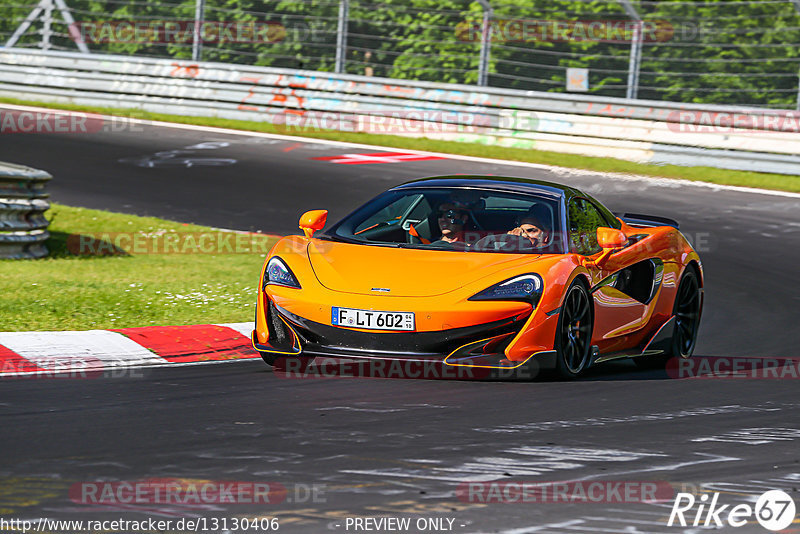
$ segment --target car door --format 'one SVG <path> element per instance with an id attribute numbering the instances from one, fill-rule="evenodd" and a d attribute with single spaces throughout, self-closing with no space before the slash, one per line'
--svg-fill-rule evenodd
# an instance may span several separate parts
<path id="1" fill-rule="evenodd" d="M 633 243 L 612 255 L 601 268 L 587 262 L 587 267 L 591 275 L 591 292 L 594 302 L 594 330 L 593 339 L 603 352 L 619 342 L 621 337 L 636 331 L 644 325 L 650 299 L 649 290 L 656 275 L 655 265 L 648 259 L 642 260 L 642 250 Z M 597 258 L 602 251 L 597 241 L 597 227 L 620 226 L 606 216 L 588 199 L 577 197 L 570 199 L 568 207 L 568 235 L 570 251 L 591 260 Z"/>

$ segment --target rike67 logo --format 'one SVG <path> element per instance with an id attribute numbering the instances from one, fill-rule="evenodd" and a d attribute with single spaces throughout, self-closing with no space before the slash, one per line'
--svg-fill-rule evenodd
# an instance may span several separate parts
<path id="1" fill-rule="evenodd" d="M 667 526 L 678 526 L 711 527 L 721 528 L 726 526 L 735 527 L 741 527 L 755 520 L 763 527 L 771 531 L 780 531 L 789 527 L 795 519 L 796 507 L 791 495 L 779 490 L 770 490 L 759 496 L 754 506 L 747 504 L 739 504 L 732 506 L 728 504 L 719 505 L 720 493 L 714 492 L 709 499 L 709 493 L 702 494 L 698 499 L 691 493 L 678 493 L 673 504 Z"/>

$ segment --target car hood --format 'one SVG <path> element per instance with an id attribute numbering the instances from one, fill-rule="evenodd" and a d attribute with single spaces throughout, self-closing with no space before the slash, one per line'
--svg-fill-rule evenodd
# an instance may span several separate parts
<path id="1" fill-rule="evenodd" d="M 387 247 L 313 240 L 307 248 L 308 257 L 313 270 L 320 283 L 328 289 L 347 293 L 409 297 L 437 296 L 450 292 L 505 270 L 525 267 L 541 255 L 533 254 L 513 254 L 443 251 Z"/>

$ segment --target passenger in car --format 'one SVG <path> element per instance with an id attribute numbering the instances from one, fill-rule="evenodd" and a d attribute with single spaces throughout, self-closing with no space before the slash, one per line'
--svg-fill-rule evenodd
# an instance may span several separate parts
<path id="1" fill-rule="evenodd" d="M 537 209 L 539 206 L 534 206 L 523 216 L 519 219 L 515 228 L 507 232 L 507 234 L 518 236 L 528 239 L 534 247 L 540 247 L 549 244 L 551 233 L 549 226 L 544 223 L 547 214 L 541 209 Z"/>

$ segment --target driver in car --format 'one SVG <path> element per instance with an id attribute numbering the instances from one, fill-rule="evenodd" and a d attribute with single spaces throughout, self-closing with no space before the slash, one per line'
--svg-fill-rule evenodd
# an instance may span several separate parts
<path id="1" fill-rule="evenodd" d="M 465 234 L 464 229 L 468 219 L 468 213 L 465 207 L 454 202 L 444 202 L 438 206 L 437 213 L 437 220 L 441 234 L 438 242 L 453 243 L 465 243 Z"/>

